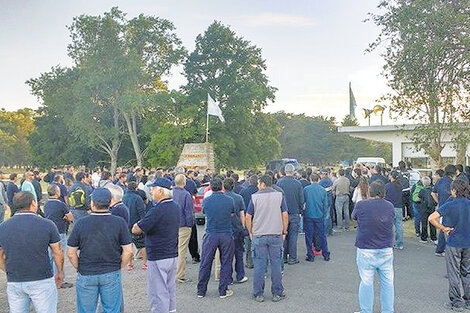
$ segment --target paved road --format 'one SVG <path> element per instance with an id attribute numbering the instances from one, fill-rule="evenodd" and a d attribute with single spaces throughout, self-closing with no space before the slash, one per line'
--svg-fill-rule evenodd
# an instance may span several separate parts
<path id="1" fill-rule="evenodd" d="M 303 262 L 293 266 L 286 265 L 284 284 L 288 298 L 278 303 L 267 302 L 259 304 L 251 299 L 251 286 L 252 271 L 248 270 L 249 283 L 233 286 L 234 296 L 223 300 L 218 298 L 216 281 L 211 280 L 206 298 L 200 300 L 196 296 L 196 282 L 178 286 L 178 312 L 221 312 L 225 313 L 236 312 L 278 313 L 298 312 L 350 313 L 358 310 L 357 298 L 358 276 L 355 264 L 354 231 L 329 237 L 329 246 L 332 253 L 330 262 L 326 262 L 321 258 L 317 258 L 314 263 Z M 433 244 L 420 244 L 416 238 L 406 238 L 404 251 L 395 251 L 395 267 L 396 313 L 437 313 L 447 311 L 441 307 L 447 299 L 447 282 L 445 278 L 445 265 L 444 258 L 435 257 L 433 253 Z M 145 271 L 138 269 L 131 272 L 123 272 L 126 313 L 147 312 Z M 59 291 L 59 312 L 75 312 L 75 292 L 74 288 Z M 0 312 L 9 312 L 5 295 L 6 280 L 4 274 L 0 274 Z M 188 277 L 196 281 L 198 266 L 188 263 Z M 305 252 L 303 236 L 299 236 L 299 255 L 304 256 Z M 74 282 L 75 275 L 68 264 L 67 275 L 69 281 Z M 268 276 L 265 295 L 269 297 L 270 285 Z M 377 296 L 375 312 L 380 312 Z M 202 227 L 198 233 L 203 232 Z"/>

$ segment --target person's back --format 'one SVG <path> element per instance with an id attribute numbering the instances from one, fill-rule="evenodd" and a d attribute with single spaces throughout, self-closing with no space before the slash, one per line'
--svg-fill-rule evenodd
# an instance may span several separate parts
<path id="1" fill-rule="evenodd" d="M 457 248 L 470 248 L 470 200 L 466 198 L 462 197 L 457 198 L 453 198 L 449 200 L 440 207 L 439 206 L 438 211 L 442 217 L 445 217 L 445 226 L 452 228 L 452 229 L 447 240 L 447 245 Z"/>
<path id="2" fill-rule="evenodd" d="M 220 192 L 215 192 L 203 201 L 203 212 L 206 216 L 207 220 L 206 233 L 232 233 L 231 221 L 231 217 L 234 211 L 233 199 L 227 196 Z"/>
<path id="3" fill-rule="evenodd" d="M 258 189 L 256 185 L 251 184 L 245 188 L 241 189 L 240 194 L 242 197 L 244 201 L 245 205 L 246 208 L 251 200 L 251 196 L 258 191 Z"/>
<path id="4" fill-rule="evenodd" d="M 146 212 L 146 207 L 144 202 L 141 196 L 136 192 L 138 191 L 128 190 L 124 195 L 122 200 L 124 204 L 129 210 L 129 227 L 132 228 L 132 226 L 144 217 Z"/>
<path id="5" fill-rule="evenodd" d="M 397 182 L 390 182 L 385 185 L 385 200 L 386 200 L 392 203 L 395 208 L 402 208 L 403 206 L 403 199 L 401 185 Z"/>
<path id="6" fill-rule="evenodd" d="M 280 192 L 275 190 L 271 187 L 259 191 L 252 196 L 252 203 L 248 208 L 247 213 L 253 215 L 253 236 L 276 235 L 282 235 L 282 209 L 286 209 L 285 199 L 283 199 L 284 195 Z M 276 211 L 278 207 L 280 211 Z"/>
<path id="7" fill-rule="evenodd" d="M 380 287 L 381 312 L 394 312 L 394 285 L 393 252 L 392 246 L 393 236 L 393 227 L 395 219 L 395 209 L 389 201 L 383 199 L 385 193 L 385 189 L 382 182 L 377 181 L 369 185 L 369 191 L 370 199 L 363 200 L 358 202 L 352 214 L 353 219 L 356 219 L 358 223 L 355 246 L 357 247 L 357 255 L 356 259 L 360 280 L 359 290 L 358 295 L 361 312 L 373 313 L 374 301 L 374 277 L 376 272 L 379 275 Z"/>
<path id="8" fill-rule="evenodd" d="M 291 176 L 286 176 L 282 178 L 277 182 L 278 186 L 283 189 L 288 209 L 288 214 L 299 214 L 302 208 L 304 202 L 303 195 L 303 188 L 301 182 L 297 180 Z"/>
<path id="9" fill-rule="evenodd" d="M 358 227 L 355 246 L 362 249 L 379 249 L 392 247 L 393 235 L 394 207 L 389 201 L 382 199 L 366 199 L 357 203 L 353 212 L 353 218 L 357 220 Z"/>
<path id="10" fill-rule="evenodd" d="M 324 188 L 317 183 L 308 185 L 304 189 L 304 196 L 306 205 L 305 208 L 305 217 L 312 218 L 324 218 L 327 212 L 326 213 L 327 208 L 329 210 L 328 204 L 327 193 Z"/>
<path id="11" fill-rule="evenodd" d="M 13 199 L 14 195 L 20 191 L 20 190 L 16 184 L 12 181 L 10 181 L 7 186 L 7 192 L 8 204 L 11 210 L 13 207 Z"/>

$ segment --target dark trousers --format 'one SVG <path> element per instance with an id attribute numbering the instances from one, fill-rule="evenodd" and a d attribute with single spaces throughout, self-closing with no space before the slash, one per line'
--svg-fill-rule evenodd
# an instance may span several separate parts
<path id="1" fill-rule="evenodd" d="M 238 281 L 242 280 L 245 276 L 244 261 L 243 259 L 244 255 L 244 235 L 243 231 L 236 231 L 234 234 L 234 260 L 235 264 L 234 264 L 236 275 L 236 280 Z"/>
<path id="2" fill-rule="evenodd" d="M 449 286 L 449 297 L 454 307 L 464 307 L 465 303 L 470 303 L 470 249 L 466 248 L 456 248 L 448 246 L 446 248 L 446 263 Z M 463 289 L 463 298 L 462 295 L 461 286 Z"/>
<path id="3" fill-rule="evenodd" d="M 298 214 L 289 214 L 289 220 L 288 229 L 286 238 L 284 242 L 284 260 L 293 261 L 298 261 L 297 254 L 297 244 L 299 224 L 300 218 Z"/>
<path id="4" fill-rule="evenodd" d="M 437 239 L 436 232 L 436 228 L 431 224 L 428 222 L 428 218 L 431 213 L 424 209 L 423 211 L 420 207 L 419 212 L 419 213 L 421 220 L 421 240 L 426 241 L 428 237 L 428 232 L 427 227 L 429 223 L 430 237 L 432 241 L 438 240 Z"/>
<path id="5" fill-rule="evenodd" d="M 220 252 L 221 265 L 219 287 L 219 295 L 225 295 L 228 287 L 231 282 L 232 272 L 232 263 L 234 255 L 234 243 L 232 234 L 222 233 L 224 234 L 205 234 L 203 240 L 202 247 L 201 264 L 200 264 L 197 290 L 197 294 L 205 296 L 207 289 L 207 285 L 210 278 L 212 265 L 217 248 Z"/>
<path id="6" fill-rule="evenodd" d="M 441 253 L 445 252 L 446 246 L 446 238 L 443 232 L 441 231 L 439 231 L 438 239 L 438 243 L 435 252 L 437 253 Z"/>
<path id="7" fill-rule="evenodd" d="M 328 257 L 330 253 L 329 253 L 328 249 L 326 236 L 324 228 L 324 221 L 322 218 L 316 219 L 304 217 L 304 221 L 305 239 L 306 244 L 307 256 L 308 259 L 314 259 L 314 255 L 313 251 L 312 242 L 314 240 L 319 248 L 321 249 L 323 257 Z"/>
<path id="8" fill-rule="evenodd" d="M 188 245 L 191 256 L 194 260 L 200 260 L 200 256 L 198 246 L 198 242 L 197 229 L 196 225 L 193 225 L 190 238 L 189 245 Z"/>

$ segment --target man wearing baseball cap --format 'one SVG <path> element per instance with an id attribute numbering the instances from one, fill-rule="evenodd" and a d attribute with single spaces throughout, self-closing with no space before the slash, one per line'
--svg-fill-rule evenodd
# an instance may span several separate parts
<path id="1" fill-rule="evenodd" d="M 121 276 L 121 268 L 127 265 L 132 257 L 131 238 L 126 221 L 120 217 L 111 215 L 109 208 L 111 201 L 111 192 L 105 188 L 96 188 L 91 195 L 91 214 L 77 221 L 69 238 L 67 255 L 71 263 L 78 271 L 76 284 L 77 304 L 77 313 L 95 312 L 98 302 L 98 294 L 101 299 L 101 303 L 104 312 L 121 312 L 123 308 L 123 298 Z"/>
<path id="2" fill-rule="evenodd" d="M 144 218 L 133 226 L 132 233 L 138 235 L 144 232 L 146 234 L 145 239 L 145 243 L 148 260 L 147 282 L 150 310 L 153 313 L 161 313 L 176 312 L 176 279 L 178 259 L 178 238 L 180 223 L 180 210 L 176 203 L 172 200 L 172 182 L 165 178 L 157 178 L 154 182 L 149 185 L 153 199 L 155 204 L 151 207 Z"/>

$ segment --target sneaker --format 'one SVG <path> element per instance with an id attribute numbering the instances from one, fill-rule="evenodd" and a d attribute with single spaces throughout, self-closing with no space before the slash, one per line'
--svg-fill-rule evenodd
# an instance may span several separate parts
<path id="1" fill-rule="evenodd" d="M 215 278 L 215 281 L 218 282 L 220 281 L 220 278 Z"/>
<path id="2" fill-rule="evenodd" d="M 416 235 L 416 237 L 420 237 L 421 235 L 421 234 L 417 232 Z"/>
<path id="3" fill-rule="evenodd" d="M 422 240 L 422 239 L 418 241 L 421 243 L 425 243 L 426 245 L 427 241 L 428 240 Z"/>
<path id="4" fill-rule="evenodd" d="M 439 257 L 445 257 L 445 252 L 439 253 L 436 252 L 435 255 Z"/>
<path id="5" fill-rule="evenodd" d="M 244 276 L 246 277 L 244 277 L 240 280 L 239 280 L 235 282 L 239 284 L 244 283 L 248 281 L 248 277 Z"/>
<path id="6" fill-rule="evenodd" d="M 435 244 L 433 245 L 437 245 L 438 244 L 438 240 L 433 240 L 431 241 Z"/>
<path id="7" fill-rule="evenodd" d="M 227 288 L 226 293 L 225 295 L 220 295 L 219 298 L 222 299 L 232 296 L 233 296 L 234 292 L 232 290 L 228 289 Z"/>
<path id="8" fill-rule="evenodd" d="M 253 269 L 254 267 L 254 266 L 250 264 L 246 264 L 245 267 L 249 269 Z"/>
<path id="9" fill-rule="evenodd" d="M 288 265 L 294 265 L 299 263 L 301 262 L 297 259 L 298 260 L 290 260 L 288 261 Z"/>
<path id="10" fill-rule="evenodd" d="M 330 256 L 329 255 L 326 257 L 324 257 L 324 261 L 330 261 Z"/>
<path id="11" fill-rule="evenodd" d="M 188 278 L 183 278 L 181 279 L 177 279 L 178 283 L 188 283 L 192 282 L 192 280 Z"/>
<path id="12" fill-rule="evenodd" d="M 200 259 L 196 258 L 193 258 L 192 260 L 192 264 L 195 264 L 200 263 Z"/>
<path id="13" fill-rule="evenodd" d="M 130 271 L 134 270 L 134 265 L 130 264 L 127 265 L 127 270 Z"/>
<path id="14" fill-rule="evenodd" d="M 333 229 L 333 233 L 341 233 L 342 231 L 342 229 Z"/>
<path id="15" fill-rule="evenodd" d="M 144 270 L 148 270 L 148 266 L 147 263 L 145 263 L 143 264 L 141 269 Z"/>
<path id="16" fill-rule="evenodd" d="M 463 312 L 465 308 L 463 306 L 461 307 L 454 306 L 451 302 L 446 302 L 444 305 L 444 307 L 450 310 L 452 310 L 458 312 Z"/>
<path id="17" fill-rule="evenodd" d="M 274 295 L 272 299 L 273 302 L 278 302 L 285 299 L 286 297 L 285 293 L 280 294 L 282 295 Z"/>
<path id="18" fill-rule="evenodd" d="M 314 258 L 308 258 L 308 256 L 305 260 L 308 262 L 314 262 Z"/>
<path id="19" fill-rule="evenodd" d="M 203 298 L 206 296 L 204 295 L 198 294 L 197 297 L 199 298 Z"/>
<path id="20" fill-rule="evenodd" d="M 60 289 L 64 289 L 73 287 L 74 285 L 71 283 L 65 282 L 61 284 Z"/>
<path id="21" fill-rule="evenodd" d="M 258 295 L 260 296 L 257 296 L 253 299 L 257 302 L 260 303 L 264 302 L 264 296 L 262 295 Z"/>

